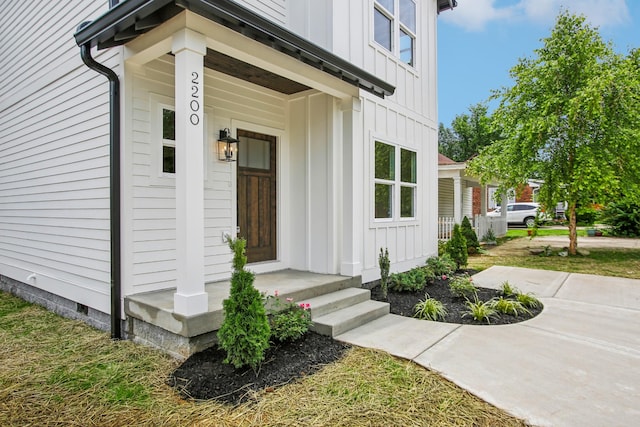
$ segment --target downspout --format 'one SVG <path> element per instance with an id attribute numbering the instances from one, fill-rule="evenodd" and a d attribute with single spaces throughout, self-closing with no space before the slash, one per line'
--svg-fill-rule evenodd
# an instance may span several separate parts
<path id="1" fill-rule="evenodd" d="M 80 46 L 82 60 L 89 68 L 107 77 L 109 81 L 110 103 L 110 224 L 110 260 L 111 270 L 110 275 L 111 297 L 111 339 L 122 340 L 121 321 L 120 316 L 122 308 L 121 299 L 121 227 L 120 208 L 121 202 L 120 177 L 120 83 L 117 74 L 111 69 L 95 61 L 91 54 L 90 42 Z M 77 27 L 78 32 L 90 22 L 84 22 Z"/>

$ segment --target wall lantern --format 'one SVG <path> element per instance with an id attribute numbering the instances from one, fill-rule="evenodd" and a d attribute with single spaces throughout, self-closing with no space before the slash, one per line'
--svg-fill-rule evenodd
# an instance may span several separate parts
<path id="1" fill-rule="evenodd" d="M 217 142 L 218 146 L 218 150 L 219 160 L 227 162 L 231 162 L 236 161 L 237 143 L 238 145 L 239 140 L 230 136 L 230 130 L 227 128 L 220 130 L 219 137 Z"/>

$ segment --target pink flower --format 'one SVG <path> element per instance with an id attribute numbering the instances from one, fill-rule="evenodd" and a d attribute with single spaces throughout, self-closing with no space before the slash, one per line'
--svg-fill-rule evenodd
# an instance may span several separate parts
<path id="1" fill-rule="evenodd" d="M 442 280 L 446 280 L 447 279 L 447 275 L 443 274 L 442 276 Z"/>
<path id="2" fill-rule="evenodd" d="M 274 291 L 274 296 L 277 297 L 279 296 L 279 291 L 277 290 Z"/>
<path id="3" fill-rule="evenodd" d="M 289 303 L 293 302 L 293 298 L 286 298 L 286 301 Z"/>
<path id="4" fill-rule="evenodd" d="M 305 309 L 310 309 L 310 305 L 309 303 L 305 303 L 304 306 Z"/>

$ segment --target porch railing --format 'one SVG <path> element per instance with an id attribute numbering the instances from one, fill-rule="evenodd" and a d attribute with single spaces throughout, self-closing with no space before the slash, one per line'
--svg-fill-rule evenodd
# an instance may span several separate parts
<path id="1" fill-rule="evenodd" d="M 450 240 L 455 223 L 455 222 L 453 217 L 438 217 L 438 240 Z"/>

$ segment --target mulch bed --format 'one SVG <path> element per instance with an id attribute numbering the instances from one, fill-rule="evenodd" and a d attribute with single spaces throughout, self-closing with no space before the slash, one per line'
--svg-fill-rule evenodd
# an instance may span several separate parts
<path id="1" fill-rule="evenodd" d="M 235 369 L 232 365 L 223 363 L 226 354 L 223 350 L 213 347 L 193 355 L 184 362 L 169 378 L 168 384 L 175 389 L 185 398 L 204 400 L 213 399 L 235 405 L 256 400 L 262 391 L 268 392 L 276 387 L 314 373 L 326 365 L 338 361 L 350 346 L 327 337 L 309 331 L 299 340 L 282 344 L 274 345 L 268 349 L 263 363 L 256 373 L 250 368 Z"/>
<path id="2" fill-rule="evenodd" d="M 424 290 L 417 292 L 394 292 L 389 289 L 387 300 L 382 297 L 380 286 L 375 286 L 371 291 L 371 299 L 390 303 L 390 313 L 410 317 L 414 317 L 414 306 L 420 301 L 425 299 L 425 293 L 443 303 L 448 313 L 443 321 L 449 323 L 481 325 L 487 325 L 487 322 L 477 322 L 470 315 L 462 316 L 467 310 L 465 298 L 454 297 L 448 288 L 449 279 L 444 280 L 439 278 L 432 283 L 425 286 Z M 491 319 L 490 325 L 500 325 L 517 323 L 533 318 L 541 312 L 543 308 L 529 309 L 532 314 L 519 314 L 518 316 L 501 314 Z M 492 289 L 477 287 L 477 295 L 479 300 L 484 302 L 501 296 L 501 291 Z M 460 271 L 458 274 L 475 274 L 475 271 Z"/>
<path id="3" fill-rule="evenodd" d="M 326 365 L 338 361 L 350 346 L 309 331 L 299 340 L 272 346 L 267 352 L 265 360 L 256 373 L 250 368 L 234 369 L 232 365 L 223 363 L 225 352 L 215 347 L 196 353 L 186 360 L 170 377 L 167 382 L 186 399 L 206 400 L 213 399 L 234 405 L 257 400 L 262 392 L 270 392 L 274 388 L 314 373 Z M 448 280 L 437 279 L 434 283 L 427 285 L 423 291 L 411 293 L 388 292 L 388 300 L 382 299 L 379 286 L 372 288 L 372 299 L 389 302 L 391 313 L 409 317 L 413 317 L 413 307 L 428 294 L 442 302 L 449 312 L 444 321 L 451 323 L 484 325 L 469 316 L 462 316 L 466 308 L 464 299 L 452 297 L 448 287 Z M 496 325 L 516 323 L 529 319 L 540 313 L 542 309 L 531 309 L 531 315 L 522 314 L 518 316 L 504 315 L 492 319 L 491 324 Z M 500 291 L 478 287 L 478 298 L 483 301 L 500 296 Z M 466 271 L 472 275 L 474 271 Z"/>

